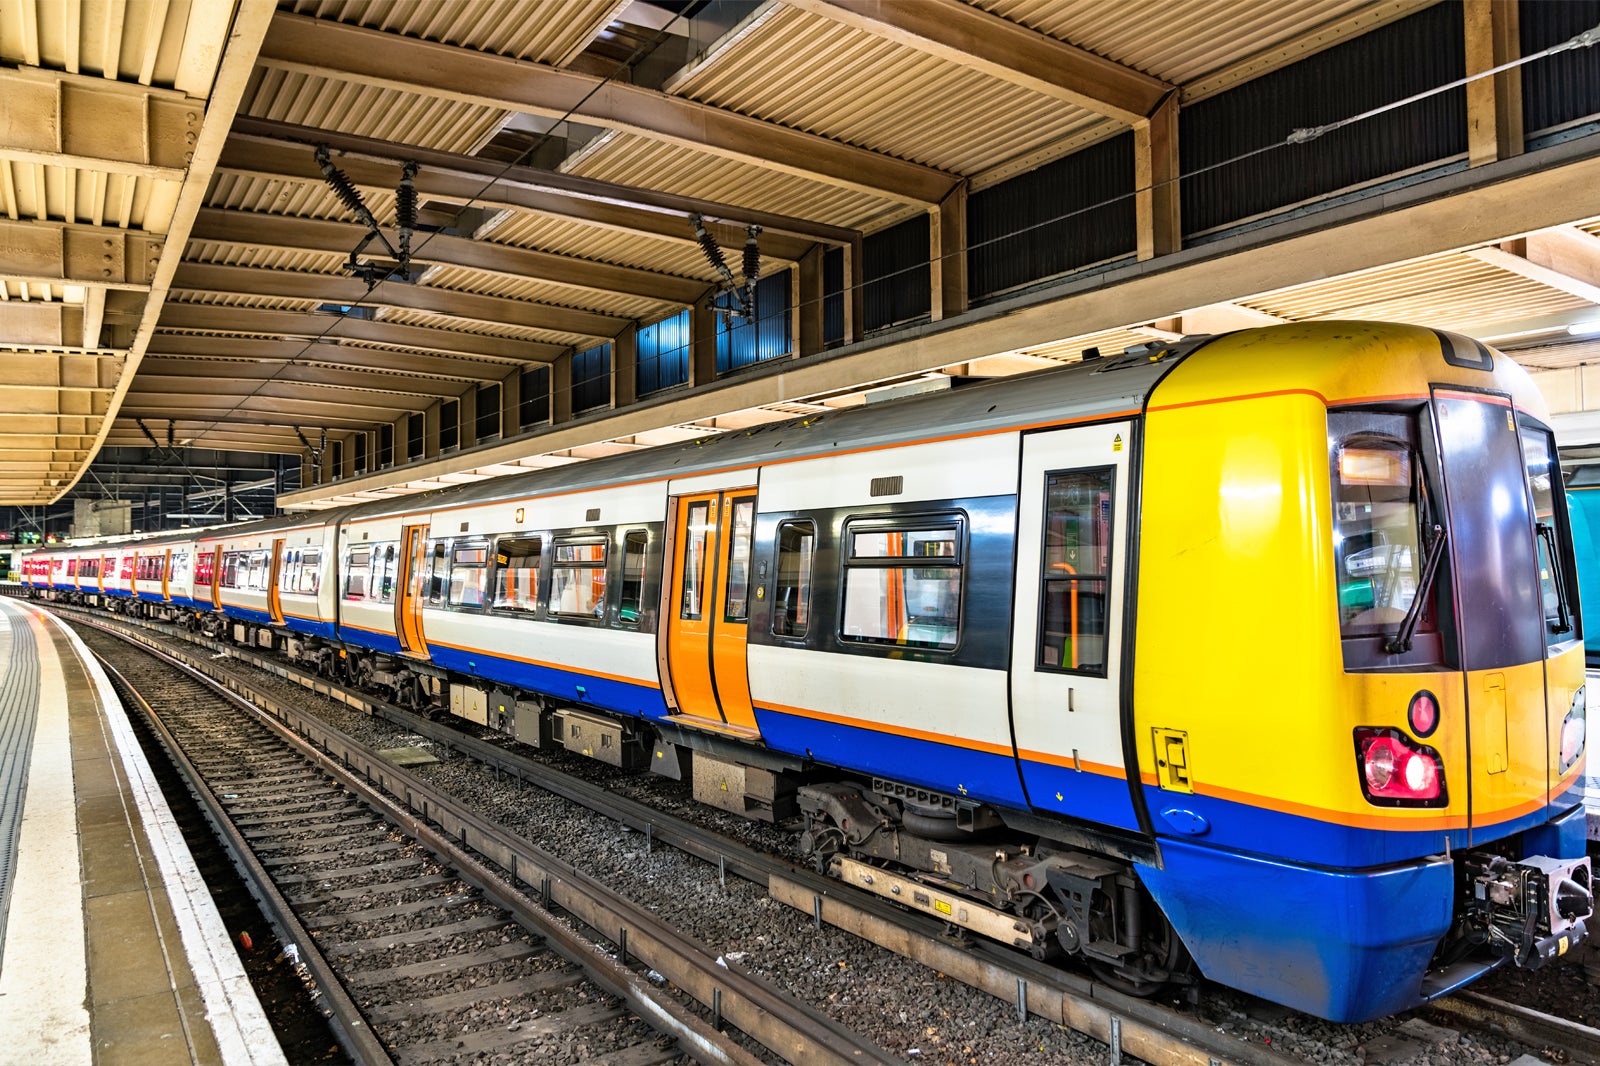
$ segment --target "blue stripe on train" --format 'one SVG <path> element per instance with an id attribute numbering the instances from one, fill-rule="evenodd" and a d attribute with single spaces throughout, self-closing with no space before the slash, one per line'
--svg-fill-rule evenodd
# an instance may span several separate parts
<path id="1" fill-rule="evenodd" d="M 438 644 L 428 644 L 430 658 L 437 665 L 485 680 L 540 693 L 577 705 L 587 705 L 620 714 L 655 719 L 666 717 L 667 710 L 660 690 L 652 685 L 608 678 L 500 657 L 479 651 L 468 652 Z"/>
<path id="2" fill-rule="evenodd" d="M 273 619 L 267 611 L 260 610 L 234 605 L 224 605 L 222 611 L 227 617 L 269 625 L 273 624 Z"/>
<path id="3" fill-rule="evenodd" d="M 973 751 L 960 745 L 900 736 L 870 729 L 814 719 L 759 706 L 755 708 L 756 721 L 769 747 L 894 780 L 961 794 L 966 797 L 1012 807 L 1026 807 L 1014 756 Z M 1126 785 L 1117 782 L 1126 798 Z"/>
<path id="4" fill-rule="evenodd" d="M 1263 842 L 1271 842 L 1272 850 L 1285 860 L 1331 867 L 1374 867 L 1409 861 L 1447 849 L 1463 849 L 1486 844 L 1538 826 L 1580 800 L 1575 786 L 1546 807 L 1540 807 L 1518 818 L 1472 829 L 1409 831 L 1397 828 L 1362 828 L 1201 794 L 1180 794 L 1147 785 L 1144 793 L 1158 835 L 1176 835 L 1204 825 L 1199 841 L 1209 846 L 1249 851 L 1262 851 Z"/>
<path id="5" fill-rule="evenodd" d="M 336 639 L 336 628 L 334 623 L 286 616 L 285 627 L 292 632 L 331 639 Z"/>
<path id="6" fill-rule="evenodd" d="M 335 638 L 347 644 L 382 652 L 397 653 L 402 650 L 398 638 L 393 635 L 347 626 L 338 628 Z"/>

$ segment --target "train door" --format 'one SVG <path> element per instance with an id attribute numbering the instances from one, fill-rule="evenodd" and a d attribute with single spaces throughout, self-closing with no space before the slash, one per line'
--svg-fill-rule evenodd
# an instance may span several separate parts
<path id="1" fill-rule="evenodd" d="M 1125 761 L 1120 702 L 1123 596 L 1127 575 L 1130 422 L 1026 434 L 1022 440 L 1013 649 L 1011 667 L 1013 730 L 1021 775 L 1030 800 L 1036 807 L 1138 830 Z"/>
<path id="2" fill-rule="evenodd" d="M 422 627 L 423 583 L 427 557 L 425 549 L 428 527 L 423 525 L 403 526 L 399 569 L 404 578 L 400 584 L 400 594 L 396 599 L 395 629 L 402 651 L 411 655 L 427 655 L 427 649 Z"/>
<path id="3" fill-rule="evenodd" d="M 267 603 L 269 614 L 274 624 L 283 625 L 284 621 L 280 595 L 280 580 L 282 573 L 285 539 L 279 538 L 273 541 L 267 577 Z"/>
<path id="4" fill-rule="evenodd" d="M 1527 811 L 1529 800 L 1546 798 L 1548 766 L 1545 679 L 1545 626 L 1540 602 L 1539 563 L 1527 478 L 1514 411 L 1508 397 L 1437 389 L 1434 397 L 1445 486 L 1448 540 L 1445 547 L 1453 561 L 1461 658 L 1466 689 L 1471 766 L 1470 795 L 1472 827 L 1490 828 Z"/>
<path id="5" fill-rule="evenodd" d="M 747 665 L 747 637 L 751 584 L 750 559 L 754 525 L 756 493 L 752 487 L 675 497 L 671 572 L 663 603 L 665 664 L 674 713 L 751 736 L 758 735 L 750 698 Z"/>
<path id="6" fill-rule="evenodd" d="M 170 585 L 173 552 L 172 548 L 166 548 L 162 562 L 161 571 L 161 597 L 164 602 L 171 602 Z"/>
<path id="7" fill-rule="evenodd" d="M 219 544 L 213 551 L 213 560 L 212 581 L 210 591 L 210 597 L 212 605 L 215 610 L 221 610 L 222 606 L 221 596 L 223 575 L 223 546 Z"/>

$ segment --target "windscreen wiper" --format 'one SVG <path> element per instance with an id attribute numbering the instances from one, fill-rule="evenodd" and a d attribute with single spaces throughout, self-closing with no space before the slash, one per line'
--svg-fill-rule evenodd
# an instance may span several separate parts
<path id="1" fill-rule="evenodd" d="M 1428 545 L 1418 585 L 1408 610 L 1401 623 L 1398 632 L 1383 645 L 1388 654 L 1400 654 L 1411 650 L 1414 634 L 1421 617 L 1422 611 L 1435 579 L 1447 538 L 1442 526 L 1435 524 L 1432 528 L 1432 537 Z"/>
<path id="2" fill-rule="evenodd" d="M 1559 558 L 1554 528 L 1551 524 L 1536 521 L 1536 534 L 1543 543 L 1546 551 L 1546 562 L 1551 572 L 1551 579 L 1557 599 L 1558 617 L 1553 625 L 1546 621 L 1552 633 L 1565 633 L 1571 631 L 1572 627 L 1565 584 L 1565 574 L 1558 562 Z"/>

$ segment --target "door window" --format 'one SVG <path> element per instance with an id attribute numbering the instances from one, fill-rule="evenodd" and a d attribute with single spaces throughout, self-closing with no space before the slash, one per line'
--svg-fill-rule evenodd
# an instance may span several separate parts
<path id="1" fill-rule="evenodd" d="M 1107 467 L 1047 475 L 1041 583 L 1041 619 L 1036 668 L 1106 677 L 1108 639 L 1114 469 Z"/>
<path id="2" fill-rule="evenodd" d="M 685 534 L 680 618 L 687 620 L 699 620 L 702 616 L 702 603 L 704 575 L 705 547 L 710 531 L 710 507 L 708 502 L 702 501 L 690 505 Z"/>
<path id="3" fill-rule="evenodd" d="M 638 626 L 641 620 L 643 591 L 648 535 L 646 530 L 631 530 L 624 537 L 624 548 L 622 584 L 620 592 L 618 622 L 627 626 Z"/>
<path id="4" fill-rule="evenodd" d="M 755 503 L 754 499 L 743 499 L 733 503 L 725 611 L 725 620 L 731 622 L 744 622 L 748 620 L 749 575 Z"/>

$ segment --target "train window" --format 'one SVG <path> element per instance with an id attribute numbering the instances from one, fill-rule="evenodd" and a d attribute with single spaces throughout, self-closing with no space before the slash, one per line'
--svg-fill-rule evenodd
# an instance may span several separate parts
<path id="1" fill-rule="evenodd" d="M 426 584 L 428 604 L 439 605 L 444 602 L 445 576 L 448 566 L 449 541 L 434 541 L 429 552 L 429 561 Z"/>
<path id="2" fill-rule="evenodd" d="M 1046 489 L 1039 640 L 1036 669 L 1106 676 L 1111 562 L 1114 468 L 1105 467 L 1052 474 L 1046 478 Z"/>
<path id="3" fill-rule="evenodd" d="M 580 541 L 557 541 L 554 546 L 554 557 L 551 594 L 551 609 L 553 613 L 571 617 L 599 618 L 604 614 L 605 596 L 607 541 L 591 538 Z"/>
<path id="4" fill-rule="evenodd" d="M 216 560 L 214 551 L 209 550 L 197 555 L 195 568 L 194 583 L 201 586 L 212 586 L 214 577 Z"/>
<path id="5" fill-rule="evenodd" d="M 542 537 L 530 537 L 501 537 L 496 546 L 496 570 L 495 593 L 492 604 L 493 610 L 535 614 L 538 609 L 538 585 L 542 554 Z"/>
<path id="6" fill-rule="evenodd" d="M 450 554 L 450 566 L 448 584 L 448 605 L 458 607 L 482 607 L 484 600 L 484 591 L 487 583 L 488 545 L 484 540 L 453 545 Z"/>
<path id="7" fill-rule="evenodd" d="M 644 530 L 632 530 L 625 535 L 622 577 L 619 599 L 618 623 L 630 627 L 639 625 L 642 616 L 644 575 L 649 534 Z"/>
<path id="8" fill-rule="evenodd" d="M 731 534 L 724 614 L 725 620 L 731 622 L 747 622 L 749 609 L 749 573 L 755 502 L 753 498 L 735 500 L 732 510 Z"/>
<path id="9" fill-rule="evenodd" d="M 961 527 L 953 518 L 949 525 L 881 526 L 859 530 L 846 528 L 846 541 L 849 546 L 844 578 L 844 640 L 938 650 L 952 650 L 958 641 L 962 574 L 960 553 Z"/>
<path id="10" fill-rule="evenodd" d="M 371 550 L 367 545 L 348 550 L 345 561 L 344 598 L 348 600 L 358 600 L 366 598 L 371 566 Z"/>
<path id="11" fill-rule="evenodd" d="M 709 530 L 709 503 L 703 501 L 691 504 L 686 525 L 686 535 L 683 550 L 682 590 L 680 608 L 680 618 L 687 620 L 699 620 L 702 616 L 702 601 L 705 564 L 705 552 Z"/>
<path id="12" fill-rule="evenodd" d="M 297 593 L 314 595 L 320 591 L 320 578 L 321 552 L 320 548 L 307 548 L 298 552 L 299 563 L 294 582 L 285 582 L 284 587 Z"/>
<path id="13" fill-rule="evenodd" d="M 795 638 L 804 638 L 808 632 L 813 565 L 817 539 L 815 524 L 811 520 L 785 522 L 780 525 L 777 536 L 778 550 L 776 585 L 774 591 L 771 630 L 776 635 Z"/>
<path id="14" fill-rule="evenodd" d="M 78 560 L 74 559 L 69 559 L 67 562 L 67 568 L 66 572 L 68 577 L 76 576 L 77 570 Z"/>
<path id="15" fill-rule="evenodd" d="M 241 552 L 225 552 L 222 558 L 222 566 L 218 584 L 223 588 L 238 588 Z"/>
<path id="16" fill-rule="evenodd" d="M 1559 464 L 1554 461 L 1555 450 L 1551 433 L 1542 427 L 1523 421 L 1520 427 L 1522 446 L 1533 504 L 1542 606 L 1545 623 L 1547 647 L 1555 647 L 1573 639 L 1578 630 L 1576 619 L 1577 603 L 1573 558 Z"/>
<path id="17" fill-rule="evenodd" d="M 379 602 L 390 603 L 394 602 L 397 579 L 397 546 L 391 543 L 372 546 L 372 565 L 369 588 L 371 598 Z"/>
<path id="18" fill-rule="evenodd" d="M 300 550 L 289 550 L 285 554 L 279 581 L 280 592 L 294 592 L 298 590 L 298 585 L 302 563 Z"/>
<path id="19" fill-rule="evenodd" d="M 266 590 L 270 573 L 270 553 L 266 550 L 258 550 L 250 553 L 249 564 L 249 579 L 248 588 L 254 590 Z"/>
<path id="20" fill-rule="evenodd" d="M 1417 432 L 1415 416 L 1367 410 L 1331 411 L 1328 415 L 1334 512 L 1333 534 L 1339 617 L 1344 638 L 1391 636 L 1406 618 L 1421 580 L 1425 555 L 1424 529 L 1442 520 L 1434 514 L 1416 444 Z M 1430 602 L 1419 617 L 1418 632 L 1435 632 L 1438 624 Z"/>

